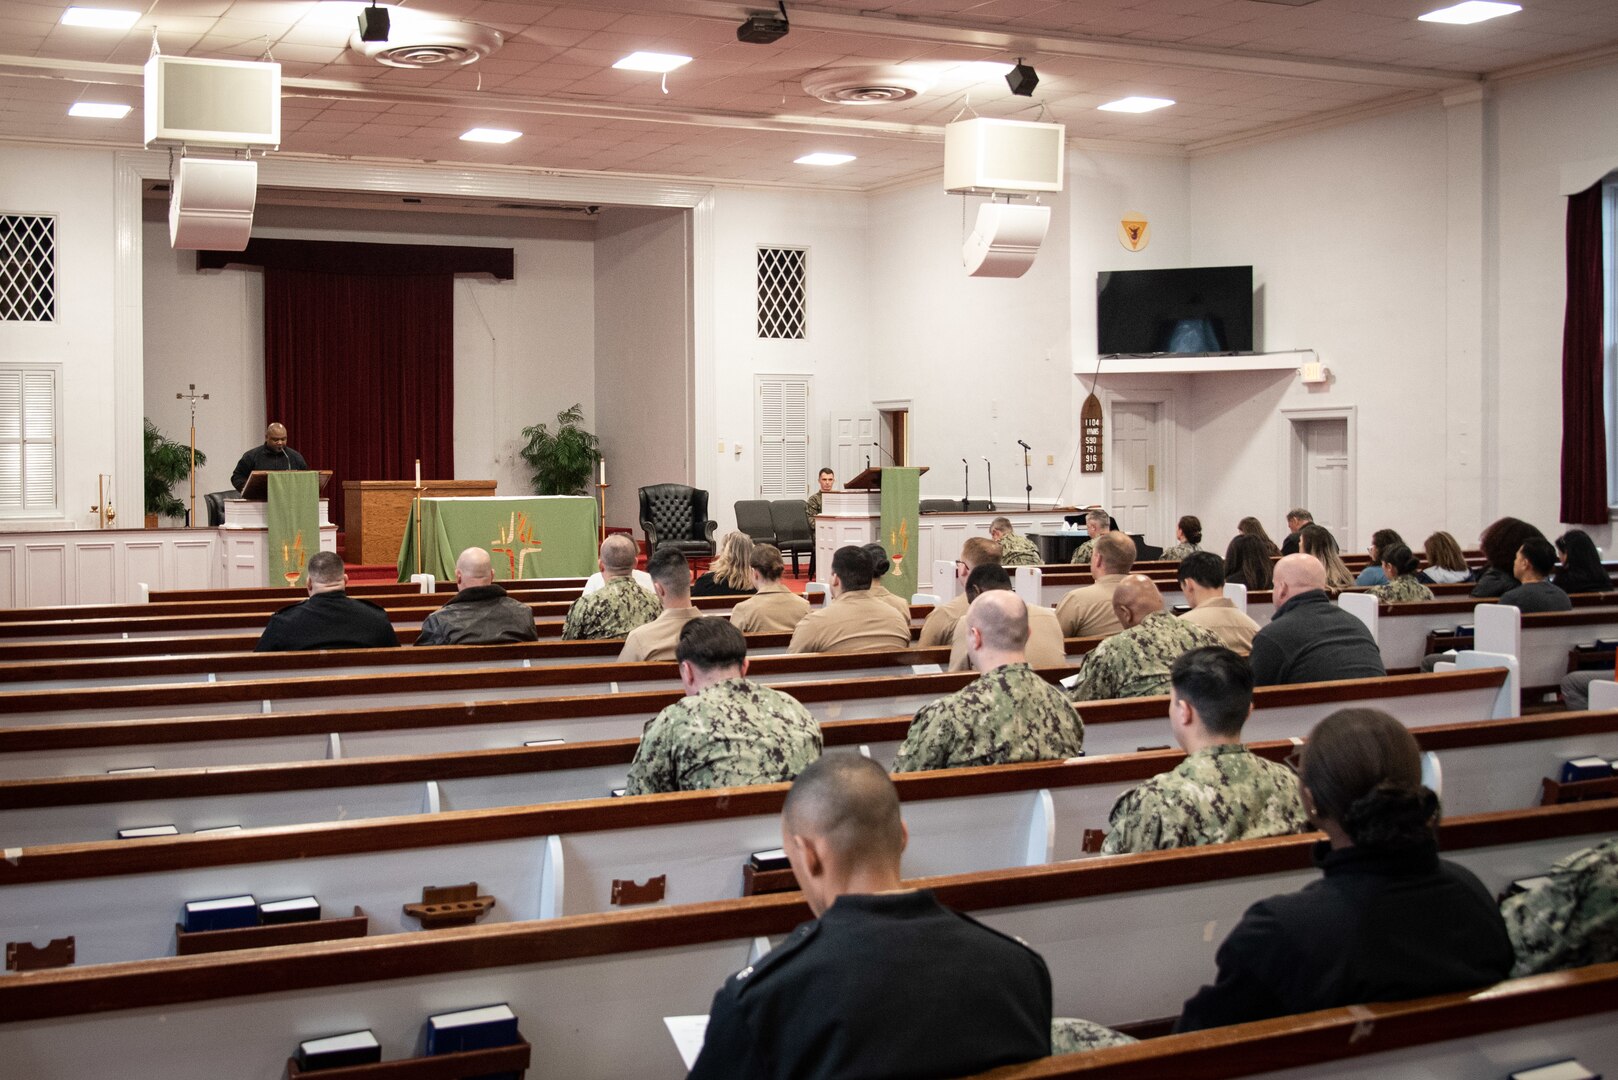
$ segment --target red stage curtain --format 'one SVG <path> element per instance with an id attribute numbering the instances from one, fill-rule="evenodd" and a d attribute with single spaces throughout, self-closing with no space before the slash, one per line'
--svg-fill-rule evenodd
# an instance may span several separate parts
<path id="1" fill-rule="evenodd" d="M 1602 191 L 1600 183 L 1569 198 L 1566 232 L 1566 272 L 1567 290 L 1563 350 L 1563 431 L 1561 469 L 1561 519 L 1568 524 L 1605 524 L 1609 521 L 1603 368 L 1604 279 L 1602 244 Z"/>
<path id="2" fill-rule="evenodd" d="M 264 270 L 266 395 L 268 419 L 287 425 L 290 443 L 315 469 L 331 469 L 333 476 L 327 491 L 333 521 L 343 528 L 343 480 L 412 479 L 416 457 L 421 458 L 423 478 L 453 478 L 453 278 L 452 273 L 376 275 L 270 268 Z"/>

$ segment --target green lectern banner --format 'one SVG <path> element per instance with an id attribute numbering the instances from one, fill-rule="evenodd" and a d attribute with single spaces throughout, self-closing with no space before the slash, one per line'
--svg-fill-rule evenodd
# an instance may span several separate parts
<path id="1" fill-rule="evenodd" d="M 586 577 L 597 569 L 597 503 L 589 497 L 556 496 L 552 497 L 490 497 L 430 498 L 422 500 L 423 555 L 420 572 L 432 574 L 440 580 L 453 580 L 455 563 L 460 551 L 480 546 L 489 552 L 497 581 L 558 577 Z M 407 581 L 416 571 L 415 522 L 413 514 L 404 536 L 397 565 L 400 581 Z"/>
<path id="2" fill-rule="evenodd" d="M 889 591 L 908 600 L 916 592 L 918 577 L 915 555 L 919 523 L 919 488 L 920 468 L 897 467 L 881 469 L 881 511 L 879 539 L 889 556 L 892 566 L 882 582 Z"/>
<path id="3" fill-rule="evenodd" d="M 299 586 L 308 583 L 305 574 L 308 557 L 320 550 L 319 514 L 319 473 L 312 471 L 289 471 L 267 473 L 267 583 L 273 587 Z"/>

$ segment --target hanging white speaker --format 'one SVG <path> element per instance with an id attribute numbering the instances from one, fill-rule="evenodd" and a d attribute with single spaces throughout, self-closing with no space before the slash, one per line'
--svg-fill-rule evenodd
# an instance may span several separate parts
<path id="1" fill-rule="evenodd" d="M 271 148 L 281 143 L 281 68 L 275 62 L 203 59 L 156 54 L 144 65 L 144 144 Z"/>
<path id="2" fill-rule="evenodd" d="M 245 250 L 250 236 L 256 197 L 257 162 L 253 160 L 182 158 L 173 177 L 169 213 L 171 245 L 176 250 Z"/>
<path id="3" fill-rule="evenodd" d="M 944 187 L 950 193 L 980 192 L 1023 193 L 1058 192 L 1064 187 L 1065 125 L 980 117 L 949 123 L 945 128 Z"/>
<path id="4" fill-rule="evenodd" d="M 963 261 L 969 277 L 1019 278 L 1031 267 L 1049 227 L 1051 210 L 1049 206 L 990 202 L 980 207 L 974 231 L 963 246 Z"/>

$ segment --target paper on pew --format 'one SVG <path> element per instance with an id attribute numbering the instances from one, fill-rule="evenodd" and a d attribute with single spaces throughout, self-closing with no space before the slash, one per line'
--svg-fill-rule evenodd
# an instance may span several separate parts
<path id="1" fill-rule="evenodd" d="M 704 1045 L 706 1029 L 709 1022 L 709 1016 L 704 1014 L 697 1015 L 671 1016 L 663 1018 L 688 1071 L 693 1067 Z"/>
<path id="2" fill-rule="evenodd" d="M 943 673 L 943 667 L 938 664 L 934 663 L 932 664 L 917 664 L 912 666 L 912 674 L 917 675 L 938 674 Z"/>

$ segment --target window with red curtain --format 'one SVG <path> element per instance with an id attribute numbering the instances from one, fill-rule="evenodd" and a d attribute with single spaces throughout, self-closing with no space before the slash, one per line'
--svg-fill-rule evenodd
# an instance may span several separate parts
<path id="1" fill-rule="evenodd" d="M 1569 198 L 1566 231 L 1566 301 L 1563 348 L 1563 428 L 1561 466 L 1561 519 L 1567 524 L 1606 524 L 1609 520 L 1604 374 L 1605 279 L 1603 241 L 1603 189 L 1600 183 Z"/>

